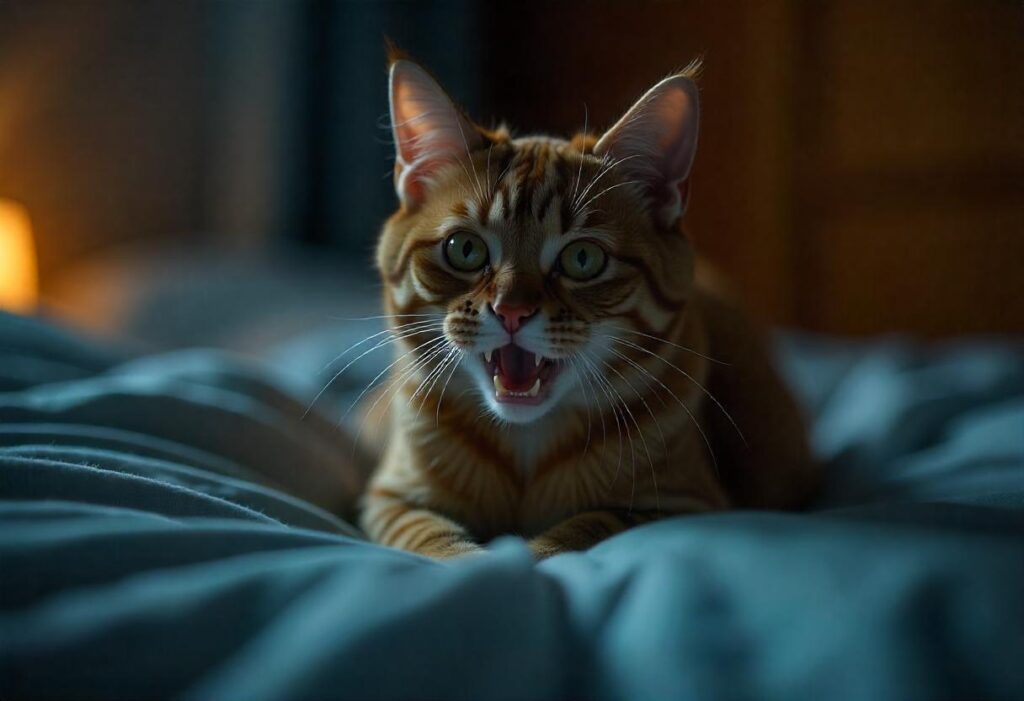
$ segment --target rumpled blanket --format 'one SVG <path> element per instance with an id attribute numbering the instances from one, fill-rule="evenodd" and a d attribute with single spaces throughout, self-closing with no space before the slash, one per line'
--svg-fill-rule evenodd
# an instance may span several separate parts
<path id="1" fill-rule="evenodd" d="M 583 553 L 562 555 L 535 565 L 521 540 L 500 538 L 486 557 L 444 564 L 370 544 L 342 519 L 358 488 L 355 448 L 330 411 L 307 410 L 312 399 L 294 384 L 297 370 L 196 349 L 139 358 L 86 341 L 38 320 L 0 314 L 0 698 L 315 699 L 319 698 L 872 699 L 1024 699 L 1024 350 L 1017 342 L 990 340 L 924 347 L 899 338 L 859 344 L 791 335 L 779 340 L 779 362 L 809 412 L 816 450 L 827 466 L 827 491 L 811 513 L 734 512 L 674 518 L 633 529 Z"/>

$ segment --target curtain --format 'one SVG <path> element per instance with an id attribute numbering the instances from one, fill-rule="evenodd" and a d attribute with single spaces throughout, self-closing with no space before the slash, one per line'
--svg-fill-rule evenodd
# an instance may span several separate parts
<path id="1" fill-rule="evenodd" d="M 342 2 L 322 0 L 291 2 L 234 0 L 210 4 L 208 151 L 211 155 L 207 189 L 208 221 L 213 230 L 236 233 L 240 240 L 264 243 L 285 238 L 327 246 L 354 255 L 368 255 L 381 224 L 396 205 L 391 179 L 393 151 L 389 126 L 384 41 L 387 36 L 430 68 L 460 103 L 472 112 L 479 107 L 481 67 L 480 8 L 468 0 L 444 2 Z"/>

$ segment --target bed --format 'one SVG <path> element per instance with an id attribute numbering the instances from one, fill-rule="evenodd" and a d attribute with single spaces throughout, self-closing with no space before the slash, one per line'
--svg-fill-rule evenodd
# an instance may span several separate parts
<path id="1" fill-rule="evenodd" d="M 826 491 L 810 513 L 735 512 L 671 519 L 631 530 L 584 553 L 562 555 L 536 565 L 520 539 L 499 539 L 486 557 L 444 564 L 369 544 L 348 521 L 365 459 L 337 425 L 353 395 L 377 369 L 373 364 L 340 381 L 310 408 L 325 363 L 366 326 L 347 322 L 272 348 L 255 361 L 208 349 L 142 355 L 90 341 L 42 319 L 0 315 L 0 698 L 103 698 L 276 699 L 355 698 L 859 699 L 1024 698 L 1024 346 L 1003 338 L 924 346 L 899 337 L 857 343 L 790 334 L 778 337 L 778 361 L 810 416 L 815 448 L 827 467 Z"/>

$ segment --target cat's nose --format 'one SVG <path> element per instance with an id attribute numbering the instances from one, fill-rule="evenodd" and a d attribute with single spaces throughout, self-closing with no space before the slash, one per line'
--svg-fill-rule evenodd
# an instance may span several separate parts
<path id="1" fill-rule="evenodd" d="M 538 306 L 533 306 L 502 303 L 492 305 L 492 310 L 507 331 L 511 334 L 515 333 L 523 324 L 526 320 L 534 315 L 538 311 Z"/>

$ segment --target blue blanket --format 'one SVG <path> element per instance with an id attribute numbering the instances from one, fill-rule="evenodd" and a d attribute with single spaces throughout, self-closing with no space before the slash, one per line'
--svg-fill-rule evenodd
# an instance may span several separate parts
<path id="1" fill-rule="evenodd" d="M 356 451 L 331 417 L 315 411 L 303 417 L 311 397 L 294 395 L 293 375 L 211 352 L 191 351 L 139 359 L 94 346 L 38 321 L 0 315 L 0 698 L 147 698 L 240 699 L 370 698 L 853 699 L 1024 698 L 1024 349 L 1009 342 L 961 343 L 925 348 L 897 339 L 863 345 L 789 336 L 780 345 L 781 363 L 813 419 L 815 447 L 829 469 L 826 493 L 815 512 L 803 514 L 738 512 L 672 519 L 631 530 L 588 551 L 534 564 L 522 542 L 508 537 L 492 544 L 490 557 L 444 564 L 368 544 L 341 518 L 359 485 Z"/>

